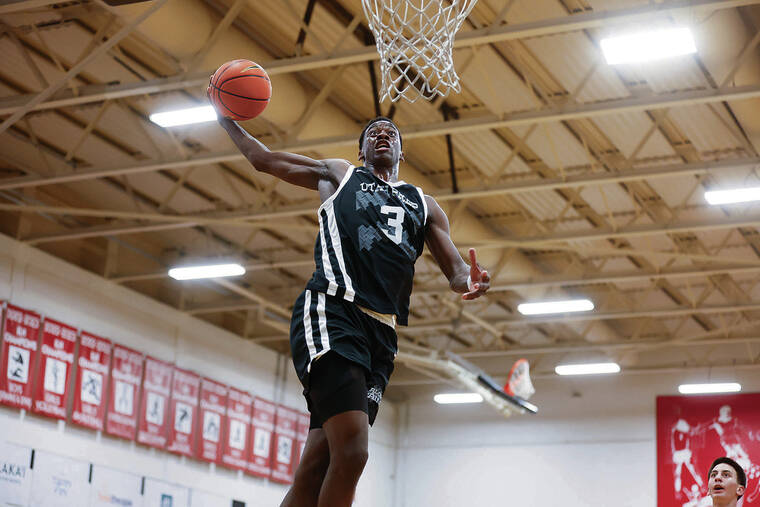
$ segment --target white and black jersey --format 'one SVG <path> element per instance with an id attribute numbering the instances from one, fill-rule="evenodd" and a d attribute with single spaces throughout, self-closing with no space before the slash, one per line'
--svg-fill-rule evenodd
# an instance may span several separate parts
<path id="1" fill-rule="evenodd" d="M 315 247 L 316 269 L 306 289 L 336 296 L 383 314 L 395 314 L 399 324 L 407 326 L 410 294 L 412 289 L 415 261 L 423 252 L 428 211 L 423 192 L 420 188 L 401 181 L 390 183 L 383 181 L 366 168 L 353 166 L 348 169 L 337 190 L 317 209 L 320 228 Z"/>

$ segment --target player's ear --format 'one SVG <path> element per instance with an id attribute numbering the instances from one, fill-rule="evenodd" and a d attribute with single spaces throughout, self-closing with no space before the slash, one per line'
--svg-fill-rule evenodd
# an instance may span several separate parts
<path id="1" fill-rule="evenodd" d="M 743 495 L 745 491 L 745 487 L 741 485 L 740 484 L 737 488 L 737 494 L 738 496 L 742 496 Z"/>
<path id="2" fill-rule="evenodd" d="M 401 161 L 405 161 L 405 158 L 403 150 L 400 154 L 399 160 Z"/>
<path id="3" fill-rule="evenodd" d="M 362 146 L 360 148 L 358 154 L 358 158 L 360 161 L 364 161 L 365 159 Z"/>

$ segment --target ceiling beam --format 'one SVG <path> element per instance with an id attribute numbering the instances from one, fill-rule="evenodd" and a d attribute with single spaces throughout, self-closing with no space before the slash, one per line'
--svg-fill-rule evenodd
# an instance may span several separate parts
<path id="1" fill-rule="evenodd" d="M 698 9 L 711 10 L 733 8 L 749 5 L 760 4 L 760 0 L 683 0 L 626 9 L 585 13 L 522 24 L 491 26 L 459 33 L 455 42 L 457 49 L 509 40 L 563 33 L 637 21 L 655 16 L 660 16 Z M 150 80 L 139 83 L 130 83 L 115 85 L 92 85 L 80 87 L 78 94 L 66 90 L 56 95 L 49 101 L 36 104 L 32 110 L 42 110 L 141 95 L 201 87 L 205 87 L 212 70 Z M 283 74 L 371 61 L 379 59 L 375 45 L 368 45 L 361 48 L 332 53 L 282 59 L 261 63 L 270 75 Z M 34 94 L 0 100 L 0 115 L 12 113 L 30 101 Z"/>
<path id="2" fill-rule="evenodd" d="M 47 6 L 56 3 L 58 3 L 62 0 L 6 0 L 2 6 L 0 6 L 0 14 L 5 14 L 38 8 Z"/>

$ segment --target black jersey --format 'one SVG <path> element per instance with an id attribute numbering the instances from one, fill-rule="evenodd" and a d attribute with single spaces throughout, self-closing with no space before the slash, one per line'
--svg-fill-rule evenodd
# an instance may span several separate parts
<path id="1" fill-rule="evenodd" d="M 407 326 L 410 294 L 412 289 L 415 261 L 423 251 L 428 210 L 422 189 L 402 181 L 391 183 L 381 180 L 365 167 L 352 167 L 348 169 L 337 190 L 318 209 L 320 230 L 315 245 L 316 270 L 307 285 L 308 289 L 338 296 L 380 313 L 396 315 L 399 324 Z"/>

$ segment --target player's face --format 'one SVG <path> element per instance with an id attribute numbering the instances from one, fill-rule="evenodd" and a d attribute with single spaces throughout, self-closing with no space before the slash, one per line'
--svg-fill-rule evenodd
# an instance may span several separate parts
<path id="1" fill-rule="evenodd" d="M 738 483 L 736 471 L 729 465 L 725 463 L 720 463 L 712 469 L 709 476 L 708 487 L 709 493 L 716 505 L 722 505 L 729 501 L 733 500 L 744 493 L 744 487 Z"/>
<path id="2" fill-rule="evenodd" d="M 385 121 L 378 121 L 370 126 L 365 134 L 364 143 L 359 154 L 359 158 L 371 165 L 379 163 L 383 165 L 392 166 L 396 165 L 399 160 L 403 160 L 403 154 L 401 151 L 400 136 L 398 131 L 392 123 Z"/>

